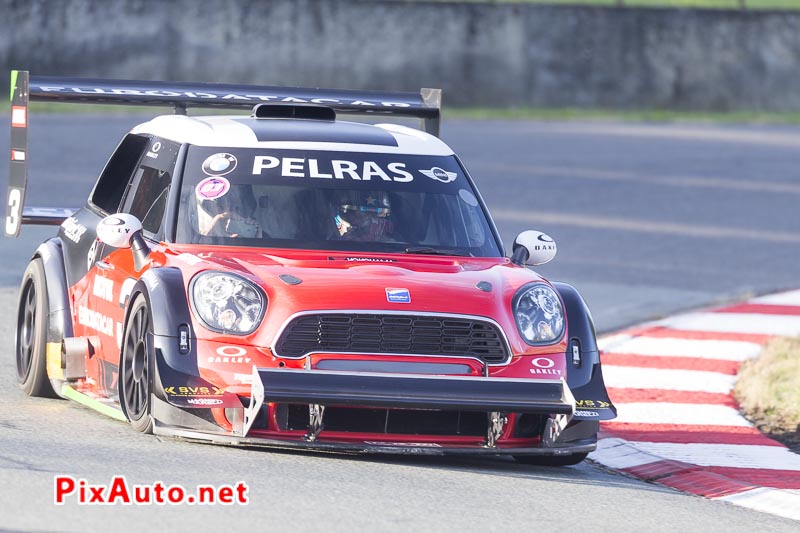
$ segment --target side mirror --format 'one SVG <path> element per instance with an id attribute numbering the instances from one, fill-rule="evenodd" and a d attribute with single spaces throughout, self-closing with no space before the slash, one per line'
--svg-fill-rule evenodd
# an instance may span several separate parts
<path id="1" fill-rule="evenodd" d="M 511 259 L 513 263 L 521 266 L 526 265 L 535 266 L 547 263 L 555 257 L 557 250 L 556 244 L 550 236 L 541 232 L 532 230 L 528 230 L 520 233 L 516 238 L 513 245 L 513 251 Z"/>
<path id="2" fill-rule="evenodd" d="M 96 231 L 98 239 L 105 244 L 117 248 L 131 248 L 134 259 L 134 266 L 137 271 L 142 270 L 150 253 L 150 249 L 142 235 L 142 224 L 135 216 L 124 213 L 119 213 L 104 218 L 99 223 Z"/>

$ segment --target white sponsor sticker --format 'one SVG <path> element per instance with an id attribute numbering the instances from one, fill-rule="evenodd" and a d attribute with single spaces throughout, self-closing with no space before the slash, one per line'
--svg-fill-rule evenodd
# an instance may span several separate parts
<path id="1" fill-rule="evenodd" d="M 98 276 L 95 276 L 93 286 L 93 295 L 101 299 L 109 302 L 113 302 L 113 290 L 114 284 L 112 280 Z"/>
<path id="2" fill-rule="evenodd" d="M 187 398 L 187 403 L 195 405 L 219 405 L 223 403 L 223 400 L 219 399 L 207 398 Z"/>
<path id="3" fill-rule="evenodd" d="M 65 237 L 77 244 L 80 240 L 82 236 L 87 230 L 85 226 L 79 223 L 75 217 L 70 216 L 62 222 L 62 227 L 64 230 Z"/>
<path id="4" fill-rule="evenodd" d="M 449 172 L 439 167 L 434 167 L 429 170 L 419 170 L 419 172 L 428 177 L 435 180 L 439 181 L 443 183 L 449 183 L 453 181 L 457 178 L 457 173 L 453 172 Z"/>
<path id="5" fill-rule="evenodd" d="M 115 324 L 113 319 L 98 312 L 90 309 L 84 306 L 79 306 L 78 313 L 78 323 L 88 328 L 108 336 L 113 337 L 115 332 Z"/>
<path id="6" fill-rule="evenodd" d="M 389 163 L 384 167 L 374 161 L 364 161 L 360 164 L 346 160 L 320 161 L 316 159 L 294 158 L 280 158 L 273 156 L 255 156 L 252 173 L 260 176 L 264 170 L 274 169 L 279 170 L 282 177 L 295 178 L 328 179 L 364 181 L 411 182 L 414 178 L 412 174 L 406 170 L 406 163 L 396 162 Z"/>

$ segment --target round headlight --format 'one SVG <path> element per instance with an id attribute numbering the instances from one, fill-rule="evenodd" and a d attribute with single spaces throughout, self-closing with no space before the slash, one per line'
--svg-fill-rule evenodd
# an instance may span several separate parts
<path id="1" fill-rule="evenodd" d="M 260 323 L 266 306 L 266 297 L 261 289 L 251 282 L 240 276 L 221 272 L 208 271 L 200 274 L 195 277 L 191 284 L 192 305 L 196 313 L 208 328 L 217 332 L 244 335 L 252 333 Z"/>
<path id="2" fill-rule="evenodd" d="M 524 340 L 529 344 L 536 345 L 552 344 L 559 340 L 564 332 L 564 315 L 561 300 L 552 288 L 542 283 L 536 283 L 523 287 L 514 298 L 513 309 L 515 320 L 519 331 Z"/>

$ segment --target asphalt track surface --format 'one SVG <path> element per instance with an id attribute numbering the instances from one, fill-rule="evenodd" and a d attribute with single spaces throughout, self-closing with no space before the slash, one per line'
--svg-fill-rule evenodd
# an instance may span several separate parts
<path id="1" fill-rule="evenodd" d="M 35 531 L 152 530 L 204 530 L 257 525 L 261 530 L 366 531 L 394 530 L 471 531 L 569 530 L 574 531 L 797 531 L 797 522 L 673 492 L 604 470 L 592 464 L 552 469 L 518 465 L 507 459 L 359 457 L 223 448 L 139 435 L 126 426 L 70 402 L 26 398 L 15 384 L 12 346 L 16 287 L 29 255 L 53 230 L 25 227 L 19 240 L 0 240 L 0 309 L 7 310 L 0 320 L 0 438 L 0 529 Z M 800 213 L 800 129 L 636 124 L 448 121 L 442 135 L 460 154 L 478 183 L 509 248 L 515 234 L 529 227 L 549 232 L 559 243 L 559 256 L 539 272 L 575 284 L 587 298 L 600 328 L 605 331 L 672 312 L 800 285 Z M 80 205 L 117 140 L 137 120 L 131 117 L 33 116 L 31 128 L 29 205 Z M 250 501 L 248 507 L 153 506 L 149 507 L 53 505 L 53 477 L 68 473 L 94 484 L 108 483 L 113 475 L 125 475 L 130 483 L 180 484 L 190 489 L 198 484 L 247 482 Z M 8 146 L 7 117 L 0 121 L 0 146 Z"/>

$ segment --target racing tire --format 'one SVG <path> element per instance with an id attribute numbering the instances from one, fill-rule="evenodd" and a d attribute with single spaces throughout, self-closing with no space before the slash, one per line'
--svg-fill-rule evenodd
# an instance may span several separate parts
<path id="1" fill-rule="evenodd" d="M 122 407 L 133 429 L 139 432 L 149 434 L 153 432 L 153 421 L 150 411 L 151 405 L 152 375 L 154 351 L 152 345 L 153 329 L 151 315 L 147 302 L 142 295 L 138 295 L 132 304 L 130 313 L 125 328 L 120 358 L 119 385 L 119 396 Z"/>
<path id="2" fill-rule="evenodd" d="M 49 325 L 49 304 L 43 263 L 41 259 L 35 258 L 28 265 L 24 273 L 20 288 L 15 339 L 15 347 L 17 379 L 23 391 L 30 396 L 55 398 L 56 396 L 47 374 L 46 361 L 47 333 Z"/>
<path id="3" fill-rule="evenodd" d="M 588 455 L 588 453 L 575 453 L 576 454 L 546 456 L 528 455 L 515 455 L 514 458 L 518 463 L 529 465 L 558 467 L 563 466 L 572 466 L 581 463 Z"/>

